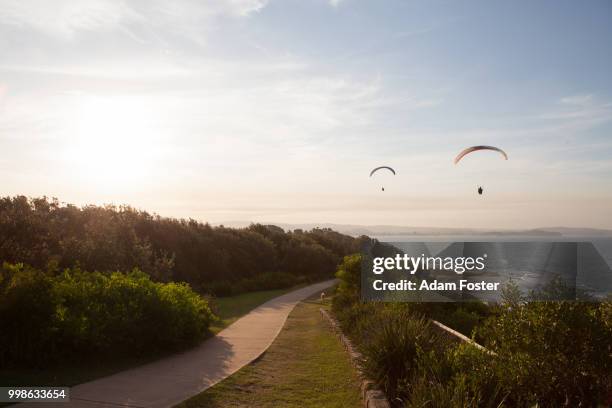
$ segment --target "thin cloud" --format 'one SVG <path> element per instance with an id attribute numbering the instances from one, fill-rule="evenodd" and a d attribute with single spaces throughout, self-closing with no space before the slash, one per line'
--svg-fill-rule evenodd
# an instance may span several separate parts
<path id="1" fill-rule="evenodd" d="M 124 63 L 119 67 L 115 64 L 101 64 L 60 66 L 46 65 L 31 66 L 23 65 L 0 65 L 0 71 L 13 72 L 21 74 L 49 75 L 54 76 L 68 76 L 103 79 L 107 78 L 140 80 L 169 78 L 174 77 L 181 77 L 193 74 L 193 70 L 170 64 L 161 64 L 158 62 L 154 65 L 143 62 L 138 64 L 132 64 Z"/>
<path id="2" fill-rule="evenodd" d="M 565 121 L 570 125 L 579 125 L 594 126 L 598 124 L 612 120 L 612 102 L 599 100 L 590 94 L 563 97 L 559 100 L 558 107 L 551 111 L 538 116 L 542 119 L 560 121 Z"/>
<path id="3" fill-rule="evenodd" d="M 564 97 L 559 100 L 559 103 L 567 105 L 585 105 L 592 102 L 593 100 L 593 95 L 591 94 L 584 94 L 580 95 L 576 95 L 568 96 Z"/>
<path id="4" fill-rule="evenodd" d="M 0 7 L 0 24 L 23 30 L 33 30 L 49 35 L 71 38 L 79 31 L 110 31 L 120 29 L 126 29 L 131 33 L 140 26 L 158 27 L 173 24 L 180 30 L 185 28 L 185 24 L 203 26 L 213 18 L 222 16 L 245 17 L 260 10 L 266 6 L 268 0 L 227 0 L 168 2 L 160 0 L 135 1 L 87 0 L 5 0 Z"/>
<path id="5" fill-rule="evenodd" d="M 42 33 L 68 37 L 81 30 L 97 30 L 102 29 L 107 30 L 117 28 L 120 24 L 139 18 L 124 2 L 115 2 L 104 0 L 92 0 L 74 1 L 60 0 L 51 2 L 43 0 L 8 0 L 3 2 L 0 8 L 0 23 L 24 30 L 31 29 Z"/>

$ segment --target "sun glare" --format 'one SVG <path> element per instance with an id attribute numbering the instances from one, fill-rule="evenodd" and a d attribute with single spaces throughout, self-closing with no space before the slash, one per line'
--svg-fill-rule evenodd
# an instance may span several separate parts
<path id="1" fill-rule="evenodd" d="M 150 144 L 156 139 L 155 129 L 152 122 L 152 113 L 146 109 L 144 101 L 133 98 L 90 98 L 80 98 L 74 121 L 74 132 L 71 145 L 68 149 L 69 159 L 76 177 L 96 188 L 115 189 L 133 188 L 145 181 L 153 165 L 153 149 Z"/>

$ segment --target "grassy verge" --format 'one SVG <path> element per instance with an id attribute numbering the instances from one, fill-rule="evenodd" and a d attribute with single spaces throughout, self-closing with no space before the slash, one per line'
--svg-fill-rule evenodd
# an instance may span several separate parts
<path id="1" fill-rule="evenodd" d="M 213 387 L 179 405 L 180 408 L 251 407 L 349 407 L 361 406 L 357 376 L 349 361 L 348 356 L 338 340 L 321 318 L 318 310 L 321 305 L 319 301 L 309 300 L 299 304 L 290 315 L 282 331 L 272 345 L 260 359 Z"/>

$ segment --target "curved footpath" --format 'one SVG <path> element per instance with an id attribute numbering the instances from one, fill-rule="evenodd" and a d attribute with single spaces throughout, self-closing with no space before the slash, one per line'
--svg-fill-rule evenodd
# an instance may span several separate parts
<path id="1" fill-rule="evenodd" d="M 281 330 L 289 314 L 298 302 L 333 285 L 336 281 L 331 280 L 302 288 L 270 300 L 256 308 L 213 337 L 205 341 L 198 347 L 145 365 L 72 387 L 69 403 L 27 403 L 19 404 L 19 408 L 32 407 L 56 407 L 60 408 L 73 407 L 93 408 L 106 407 L 141 407 L 152 408 L 171 407 L 207 389 L 256 359 L 267 350 Z"/>

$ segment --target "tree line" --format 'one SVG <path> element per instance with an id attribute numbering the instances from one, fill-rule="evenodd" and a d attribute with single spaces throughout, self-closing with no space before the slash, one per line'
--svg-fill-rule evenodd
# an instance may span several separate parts
<path id="1" fill-rule="evenodd" d="M 13 264 L 22 263 L 55 275 L 67 268 L 78 267 L 82 270 L 103 272 L 141 270 L 156 281 L 165 282 L 173 281 L 186 282 L 198 291 L 224 295 L 246 290 L 269 289 L 333 276 L 336 267 L 343 256 L 358 251 L 363 238 L 355 238 L 327 229 L 285 231 L 277 226 L 253 224 L 246 228 L 215 227 L 192 219 L 179 219 L 163 217 L 126 206 L 78 206 L 60 203 L 57 199 L 16 196 L 0 198 L 0 261 Z"/>

